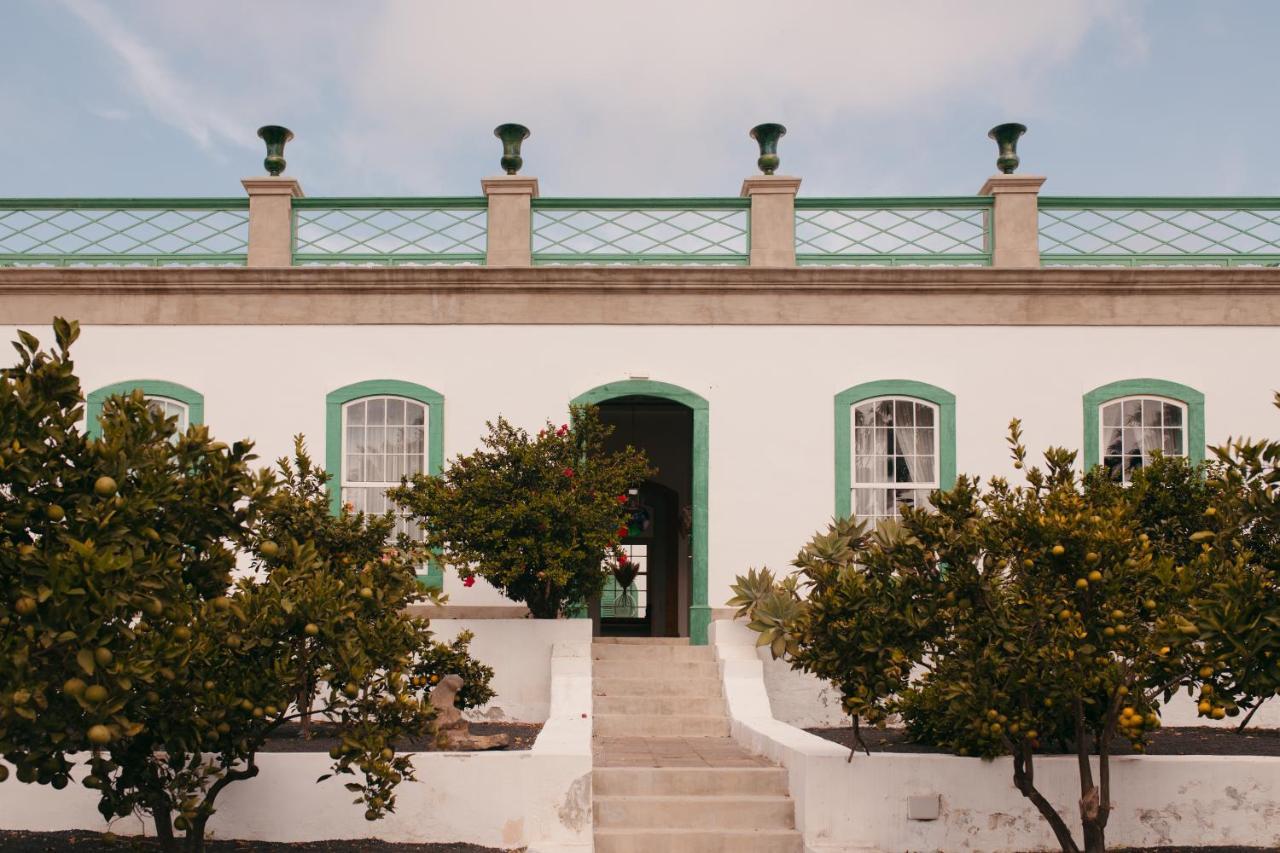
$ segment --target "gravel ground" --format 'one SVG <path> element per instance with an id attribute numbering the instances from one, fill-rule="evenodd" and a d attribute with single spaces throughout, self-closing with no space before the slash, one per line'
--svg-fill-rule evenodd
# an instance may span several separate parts
<path id="1" fill-rule="evenodd" d="M 208 840 L 206 846 L 207 853 L 500 853 L 496 849 L 461 843 L 441 844 L 397 844 L 365 839 L 296 843 L 277 843 L 248 841 Z M 0 830 L 0 849 L 8 853 L 96 853 L 103 850 L 112 853 L 153 853 L 160 849 L 155 840 L 82 831 L 53 832 L 37 833 Z"/>

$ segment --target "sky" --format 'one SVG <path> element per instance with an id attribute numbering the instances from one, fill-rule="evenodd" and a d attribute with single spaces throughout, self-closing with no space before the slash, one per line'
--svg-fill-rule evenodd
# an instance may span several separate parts
<path id="1" fill-rule="evenodd" d="M 786 124 L 779 173 L 799 176 L 806 196 L 972 195 L 994 170 L 995 147 L 985 134 L 994 124 L 1018 120 L 1030 129 L 1019 145 L 1023 173 L 1046 175 L 1045 195 L 1280 195 L 1279 3 L 1272 0 L 1030 0 L 789 0 L 465 0 L 398 2 L 330 0 L 0 0 L 0 196 L 146 197 L 241 196 L 240 178 L 263 173 L 258 125 L 283 123 L 296 133 L 286 150 L 288 169 L 309 196 L 479 195 L 481 177 L 498 173 L 500 146 L 491 129 L 504 121 L 528 125 L 523 174 L 539 177 L 542 196 L 735 196 L 759 155 L 747 131 L 762 121 Z"/>

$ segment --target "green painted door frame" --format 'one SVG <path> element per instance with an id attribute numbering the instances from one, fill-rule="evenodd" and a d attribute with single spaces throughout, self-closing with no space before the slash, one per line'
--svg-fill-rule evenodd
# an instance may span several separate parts
<path id="1" fill-rule="evenodd" d="M 692 481 L 691 582 L 689 629 L 691 644 L 707 645 L 712 611 L 708 603 L 708 499 L 709 405 L 707 400 L 694 392 L 668 383 L 639 379 L 614 382 L 596 387 L 574 398 L 571 403 L 579 405 L 595 405 L 622 397 L 643 396 L 671 401 L 691 408 L 693 416 Z"/>

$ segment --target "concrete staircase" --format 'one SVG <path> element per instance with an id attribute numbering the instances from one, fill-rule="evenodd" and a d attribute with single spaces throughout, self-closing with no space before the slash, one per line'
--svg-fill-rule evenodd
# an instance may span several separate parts
<path id="1" fill-rule="evenodd" d="M 732 742 L 716 663 L 711 648 L 690 646 L 686 638 L 598 638 L 593 645 L 594 739 L 593 797 L 595 850 L 599 853 L 730 853 L 802 853 L 802 836 L 795 828 L 794 804 L 788 797 L 786 772 Z"/>

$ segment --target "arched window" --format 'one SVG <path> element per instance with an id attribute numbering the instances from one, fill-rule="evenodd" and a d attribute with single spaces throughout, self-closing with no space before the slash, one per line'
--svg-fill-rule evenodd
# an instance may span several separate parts
<path id="1" fill-rule="evenodd" d="M 204 411 L 204 398 L 200 393 L 180 384 L 161 380 L 132 380 L 108 385 L 91 392 L 86 399 L 86 432 L 93 437 L 99 437 L 101 433 L 100 418 L 105 400 L 111 396 L 128 394 L 140 389 L 151 406 L 166 416 L 175 418 L 178 432 L 185 432 L 189 425 L 203 423 Z"/>
<path id="2" fill-rule="evenodd" d="M 927 506 L 930 491 L 951 488 L 955 479 L 955 396 L 936 386 L 902 379 L 864 383 L 841 392 L 835 397 L 836 469 L 836 513 L 841 517 L 852 515 L 872 522 L 898 516 L 901 505 Z"/>
<path id="3" fill-rule="evenodd" d="M 422 473 L 437 475 L 443 467 L 443 396 L 424 386 L 393 380 L 375 380 L 349 385 L 329 393 L 326 399 L 327 430 L 326 467 L 333 477 L 330 495 L 332 509 L 336 514 L 343 504 L 349 504 L 357 511 L 381 515 L 391 508 L 385 492 L 400 483 L 402 478 Z M 415 523 L 403 518 L 397 521 L 396 531 L 420 538 L 423 533 Z M 443 577 L 434 562 L 425 576 L 426 583 L 439 586 Z"/>
<path id="4" fill-rule="evenodd" d="M 1185 458 L 1194 464 L 1204 459 L 1204 411 L 1203 394 L 1185 385 L 1154 379 L 1137 379 L 1111 383 L 1090 391 L 1084 398 L 1084 462 L 1086 470 L 1101 463 L 1115 480 L 1126 483 L 1131 482 L 1133 471 L 1149 463 L 1154 453 Z"/>

